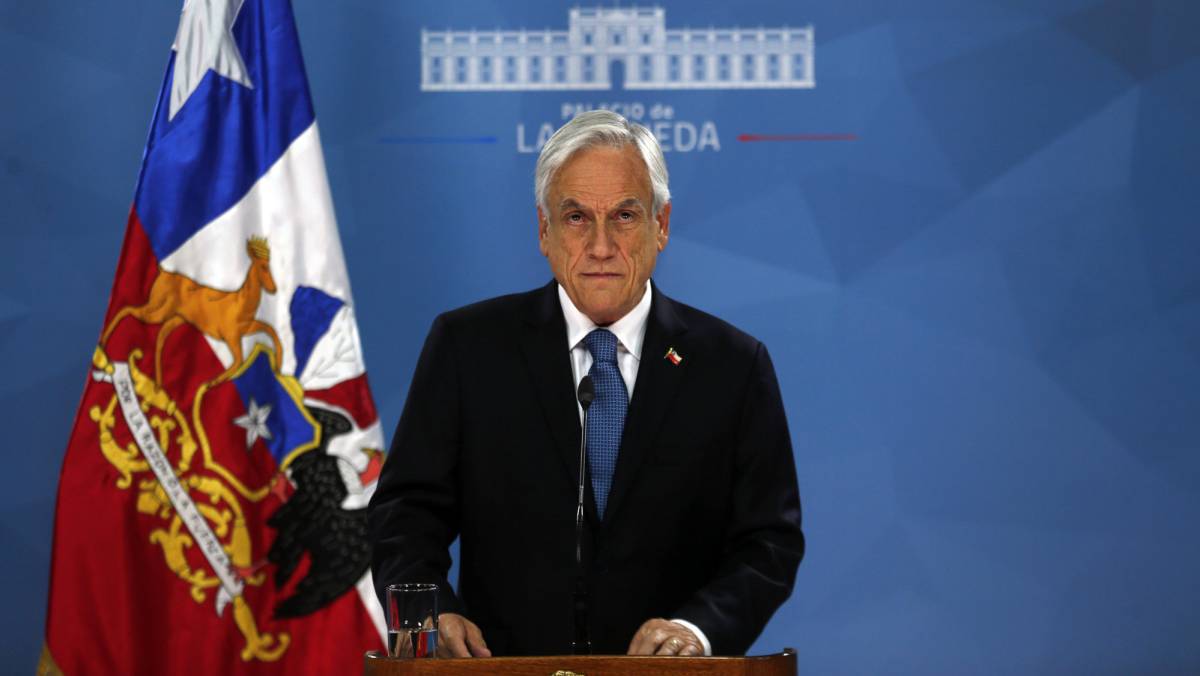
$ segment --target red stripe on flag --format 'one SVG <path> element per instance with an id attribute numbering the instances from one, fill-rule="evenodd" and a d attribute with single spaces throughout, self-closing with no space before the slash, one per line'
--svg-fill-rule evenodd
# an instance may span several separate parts
<path id="1" fill-rule="evenodd" d="M 101 330 L 108 325 L 115 313 L 121 308 L 128 305 L 134 305 L 144 302 L 149 293 L 158 270 L 158 263 L 139 217 L 135 209 L 131 207 L 127 222 L 125 236 L 116 271 L 109 304 Z"/>
<path id="2" fill-rule="evenodd" d="M 357 377 L 344 381 L 330 388 L 321 390 L 309 390 L 305 391 L 305 397 L 320 401 L 340 407 L 350 413 L 354 419 L 355 424 L 360 428 L 365 428 L 378 420 L 378 415 L 370 391 L 366 373 Z"/>
<path id="3" fill-rule="evenodd" d="M 259 632 L 289 638 L 283 660 L 243 659 L 244 637 L 238 630 L 238 601 L 217 612 L 216 591 L 208 582 L 194 590 L 183 575 L 212 581 L 213 571 L 186 530 L 172 525 L 175 512 L 158 491 L 116 402 L 114 384 L 93 380 L 91 364 L 60 473 L 46 625 L 46 646 L 63 673 L 187 673 L 230 674 L 343 673 L 361 663 L 363 651 L 382 648 L 382 642 L 358 594 L 351 590 L 317 612 L 290 621 L 273 618 L 273 608 L 302 576 L 294 574 L 288 587 L 274 587 L 275 565 L 261 566 L 277 532 L 266 523 L 279 507 L 278 493 L 269 492 L 275 478 L 272 458 L 261 449 L 245 450 L 245 431 L 232 420 L 245 411 L 230 382 L 208 386 L 199 414 L 210 448 L 196 447 L 187 471 L 179 475 L 198 506 L 212 510 L 211 522 L 243 529 L 249 560 L 234 565 L 262 576 L 245 586 L 241 618 L 252 619 Z M 225 370 L 200 331 L 185 322 L 174 329 L 162 346 L 162 392 L 174 403 L 173 414 L 160 399 L 145 411 L 175 471 L 182 461 L 183 434 L 173 415 L 177 414 L 194 435 L 199 428 L 193 406 L 197 391 Z M 131 212 L 104 327 L 108 326 L 121 308 L 145 304 L 160 268 L 136 214 Z M 128 315 L 120 319 L 103 345 L 109 361 L 129 361 L 152 380 L 155 375 L 155 355 L 160 326 Z M 330 389 L 343 395 L 344 408 L 365 419 L 376 417 L 363 378 L 361 384 Z M 255 500 L 240 494 L 228 477 L 211 467 L 207 454 L 251 490 L 265 488 L 269 493 Z M 239 511 L 235 515 L 229 501 L 210 496 L 228 495 Z M 217 537 L 230 538 L 217 527 Z"/>

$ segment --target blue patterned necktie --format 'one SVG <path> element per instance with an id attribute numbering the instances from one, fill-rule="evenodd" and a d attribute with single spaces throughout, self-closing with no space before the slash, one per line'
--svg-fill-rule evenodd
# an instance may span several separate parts
<path id="1" fill-rule="evenodd" d="M 617 459 L 628 403 L 628 393 L 616 361 L 617 338 L 613 333 L 605 329 L 595 329 L 584 338 L 584 343 L 594 359 L 589 372 L 595 388 L 595 398 L 588 411 L 587 422 L 587 458 L 598 515 L 603 519 Z"/>

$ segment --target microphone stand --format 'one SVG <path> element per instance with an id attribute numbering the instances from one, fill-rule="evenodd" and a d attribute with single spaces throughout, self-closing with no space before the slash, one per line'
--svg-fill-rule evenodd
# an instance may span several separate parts
<path id="1" fill-rule="evenodd" d="M 577 393 L 577 397 L 583 412 L 579 461 L 579 474 L 576 517 L 575 540 L 575 555 L 576 577 L 573 598 L 573 628 L 572 653 L 578 655 L 587 655 L 592 654 L 588 626 L 589 593 L 583 570 L 582 549 L 584 514 L 585 478 L 585 453 L 587 437 L 587 424 L 588 410 L 594 398 L 594 386 L 590 376 L 586 376 L 581 380 Z"/>

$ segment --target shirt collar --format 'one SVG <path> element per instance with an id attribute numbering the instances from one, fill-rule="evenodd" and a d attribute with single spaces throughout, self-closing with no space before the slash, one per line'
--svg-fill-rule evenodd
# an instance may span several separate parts
<path id="1" fill-rule="evenodd" d="M 641 299 L 630 312 L 606 328 L 615 335 L 620 346 L 636 358 L 640 359 L 651 303 L 650 283 L 647 279 L 645 290 Z M 588 334 L 598 326 L 575 306 L 560 283 L 557 289 L 567 328 L 568 349 L 572 350 L 579 345 Z"/>

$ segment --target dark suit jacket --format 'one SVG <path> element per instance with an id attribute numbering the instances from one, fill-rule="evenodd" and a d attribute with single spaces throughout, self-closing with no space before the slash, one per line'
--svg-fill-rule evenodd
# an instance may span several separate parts
<path id="1" fill-rule="evenodd" d="M 440 612 L 461 612 L 479 625 L 494 655 L 570 653 L 578 454 L 581 434 L 563 316 L 554 281 L 539 290 L 489 300 L 438 316 L 428 334 L 370 511 L 374 581 L 382 599 L 385 585 L 400 582 L 434 582 L 441 585 Z M 667 298 L 653 286 L 652 307 L 605 518 L 599 522 L 589 493 L 584 555 L 591 592 L 590 634 L 595 653 L 624 653 L 636 629 L 651 617 L 682 618 L 697 624 L 709 638 L 714 654 L 743 654 L 789 594 L 804 550 L 798 491 L 789 434 L 773 368 L 764 345 L 721 320 Z M 448 584 L 449 544 L 461 535 L 458 594 Z M 670 346 L 683 358 L 677 366 L 664 357 Z"/>

